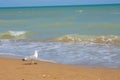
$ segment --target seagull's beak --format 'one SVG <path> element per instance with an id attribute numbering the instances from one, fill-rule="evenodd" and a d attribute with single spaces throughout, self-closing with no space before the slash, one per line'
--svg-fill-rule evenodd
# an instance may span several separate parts
<path id="1" fill-rule="evenodd" d="M 39 52 L 39 50 L 36 51 Z"/>

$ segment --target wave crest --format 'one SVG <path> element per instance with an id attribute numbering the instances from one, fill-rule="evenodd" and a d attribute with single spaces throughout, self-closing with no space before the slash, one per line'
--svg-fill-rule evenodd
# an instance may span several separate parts
<path id="1" fill-rule="evenodd" d="M 70 35 L 66 35 L 56 38 L 55 37 L 55 41 L 68 42 L 79 42 L 84 41 L 88 42 L 101 43 L 120 43 L 120 37 L 118 36 L 113 35 L 101 36 L 90 36 L 82 35 L 72 34 L 68 34 Z"/>
<path id="2" fill-rule="evenodd" d="M 1 33 L 0 34 L 0 38 L 5 39 L 18 38 L 18 39 L 21 38 L 25 38 L 27 33 L 26 31 L 9 31 Z"/>

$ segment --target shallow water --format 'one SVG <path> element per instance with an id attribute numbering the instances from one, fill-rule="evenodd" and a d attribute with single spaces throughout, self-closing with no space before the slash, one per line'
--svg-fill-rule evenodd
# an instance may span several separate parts
<path id="1" fill-rule="evenodd" d="M 41 39 L 52 38 L 70 34 L 84 35 L 91 36 L 99 36 L 114 35 L 119 36 L 120 34 L 120 5 L 118 4 L 116 5 L 102 5 L 98 6 L 93 5 L 89 6 L 69 6 L 43 7 L 39 7 L 21 8 L 0 8 L 0 38 L 22 38 L 37 39 Z M 14 34 L 18 34 L 19 33 L 24 31 L 26 33 L 21 35 L 15 36 L 14 35 L 10 33 L 10 31 L 15 32 L 17 33 Z M 17 32 L 15 31 L 18 31 L 18 33 Z"/>
<path id="2" fill-rule="evenodd" d="M 120 45 L 115 45 L 107 44 L 97 43 L 79 42 L 61 42 L 32 42 L 14 41 L 4 40 L 0 42 L 0 54 L 12 55 L 13 56 L 18 56 L 22 58 L 26 56 L 29 56 L 33 54 L 34 52 L 34 50 L 39 50 L 39 59 L 42 60 L 46 60 L 55 62 L 59 63 L 68 64 L 81 65 L 98 66 L 115 67 L 120 67 Z"/>

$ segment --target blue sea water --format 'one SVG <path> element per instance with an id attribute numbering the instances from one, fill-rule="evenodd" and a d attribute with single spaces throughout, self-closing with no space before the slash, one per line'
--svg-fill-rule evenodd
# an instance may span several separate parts
<path id="1" fill-rule="evenodd" d="M 0 8 L 0 54 L 3 55 L 11 55 L 24 57 L 33 54 L 36 49 L 40 50 L 39 59 L 54 61 L 59 63 L 68 64 L 82 65 L 99 66 L 116 67 L 120 67 L 120 6 L 119 4 L 113 5 L 97 5 L 75 6 L 62 6 L 40 7 L 32 7 L 10 8 Z"/>

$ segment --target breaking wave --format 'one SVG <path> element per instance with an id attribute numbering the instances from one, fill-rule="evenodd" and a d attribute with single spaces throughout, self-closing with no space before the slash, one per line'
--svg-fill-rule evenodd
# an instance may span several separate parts
<path id="1" fill-rule="evenodd" d="M 82 35 L 72 34 L 68 34 L 70 35 L 65 35 L 54 39 L 55 41 L 66 42 L 87 42 L 100 43 L 120 43 L 120 37 L 118 36 L 113 35 L 101 36 L 92 36 Z"/>
<path id="2" fill-rule="evenodd" d="M 30 38 L 29 36 L 30 34 L 28 32 L 24 31 L 10 31 L 6 32 L 0 33 L 0 39 L 7 39 L 11 41 L 11 39 L 16 39 L 16 41 L 19 40 L 17 41 L 21 41 L 25 42 L 23 41 L 28 42 L 40 42 L 45 41 L 60 42 L 83 42 L 94 43 L 98 43 L 113 44 L 120 44 L 120 36 L 114 35 L 104 35 L 100 36 L 94 35 L 96 36 L 88 35 L 83 35 L 73 34 L 69 34 L 58 37 L 53 37 L 55 38 L 52 37 L 43 39 L 41 38 L 36 39 L 34 38 Z M 36 35 L 31 35 L 34 36 Z"/>
<path id="3" fill-rule="evenodd" d="M 8 31 L 6 32 L 0 33 L 0 38 L 3 39 L 17 39 L 26 38 L 26 36 L 27 32 L 25 31 Z"/>

